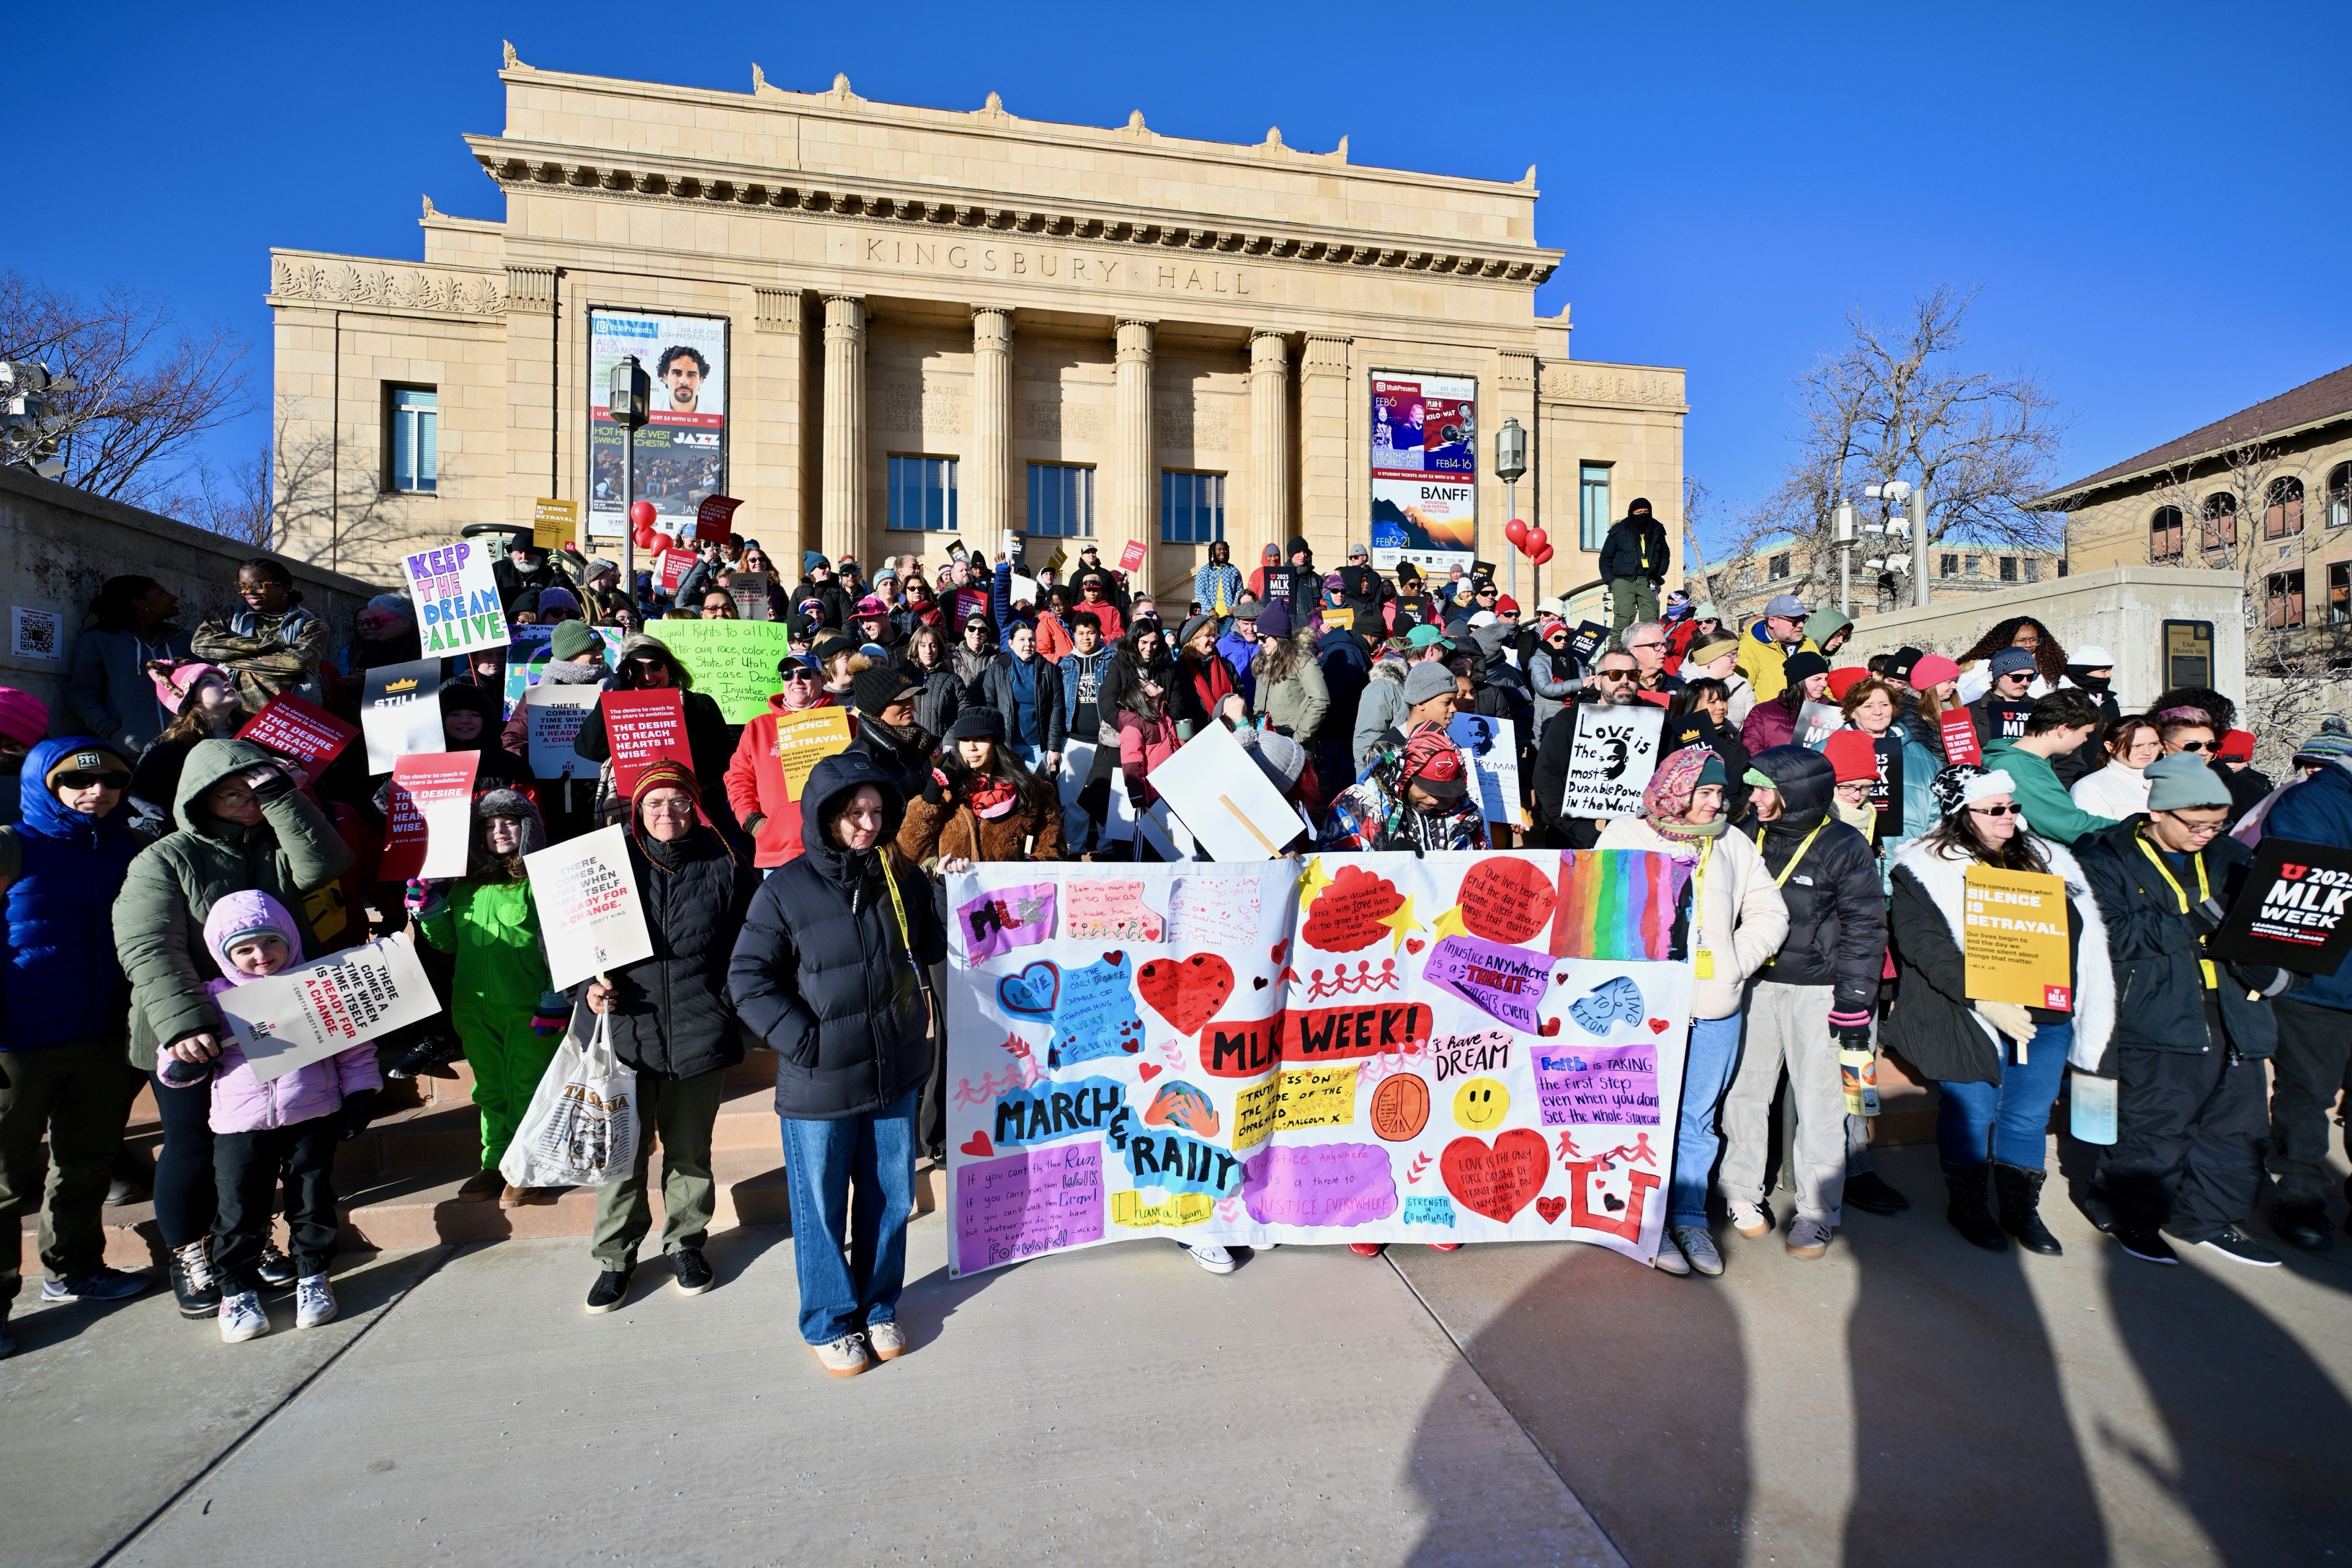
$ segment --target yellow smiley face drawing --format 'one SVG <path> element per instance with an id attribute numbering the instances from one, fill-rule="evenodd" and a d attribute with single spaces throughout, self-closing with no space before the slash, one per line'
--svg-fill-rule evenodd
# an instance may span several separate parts
<path id="1" fill-rule="evenodd" d="M 1507 1115 L 1509 1109 L 1509 1092 L 1498 1080 L 1489 1078 L 1476 1078 L 1465 1082 L 1457 1091 L 1453 1102 L 1453 1113 L 1458 1124 L 1467 1130 L 1483 1131 L 1499 1125 Z"/>

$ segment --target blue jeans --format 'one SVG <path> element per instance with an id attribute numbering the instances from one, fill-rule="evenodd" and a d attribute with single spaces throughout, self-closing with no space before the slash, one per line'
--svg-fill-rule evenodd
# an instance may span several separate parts
<path id="1" fill-rule="evenodd" d="M 1669 1193 L 1668 1225 L 1703 1226 L 1707 1223 L 1706 1202 L 1721 1142 L 1717 1128 L 1717 1110 L 1729 1083 L 1739 1054 L 1744 1015 L 1737 1012 L 1720 1019 L 1694 1019 L 1690 1028 Z"/>
<path id="2" fill-rule="evenodd" d="M 2001 1083 L 1941 1081 L 1937 1137 L 1942 1160 L 1959 1166 L 1985 1164 L 1989 1142 L 1994 1162 L 2035 1170 L 2044 1169 L 2047 1124 L 2063 1077 L 2074 1032 L 2071 1023 L 2041 1024 L 2027 1050 L 2027 1062 L 2004 1061 Z"/>
<path id="3" fill-rule="evenodd" d="M 799 1329 L 810 1345 L 824 1344 L 867 1325 L 892 1321 L 904 1283 L 907 1226 L 912 1215 L 919 1091 L 910 1091 L 881 1110 L 835 1120 L 780 1119 L 786 1162 L 800 1304 Z M 845 1230 L 853 1232 L 845 1260 Z"/>

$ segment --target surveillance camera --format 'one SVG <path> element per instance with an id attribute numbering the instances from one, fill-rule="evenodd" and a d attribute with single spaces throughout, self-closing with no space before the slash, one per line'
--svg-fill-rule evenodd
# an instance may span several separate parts
<path id="1" fill-rule="evenodd" d="M 32 469 L 36 475 L 46 479 L 59 479 L 66 471 L 66 463 L 60 459 L 52 458 L 35 464 Z"/>

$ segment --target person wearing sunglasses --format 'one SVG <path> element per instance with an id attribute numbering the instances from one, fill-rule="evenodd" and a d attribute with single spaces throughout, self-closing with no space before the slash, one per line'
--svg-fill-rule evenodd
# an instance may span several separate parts
<path id="1" fill-rule="evenodd" d="M 2117 998 L 2105 924 L 2083 868 L 2067 847 L 2031 827 L 2012 775 L 2003 769 L 1957 763 L 1938 771 L 1930 787 L 1938 820 L 1892 856 L 1890 931 L 1897 977 L 1897 1003 L 1881 1026 L 1881 1044 L 1939 1084 L 1937 1142 L 1948 1194 L 1947 1220 L 1977 1247 L 2004 1252 L 2011 1237 L 2025 1251 L 2055 1256 L 2062 1248 L 2037 1212 L 2045 1178 L 2045 1130 L 2070 1058 L 2096 1060 L 2114 1027 Z M 2067 1008 L 2052 1009 L 1970 997 L 1967 982 L 1966 875 L 1971 866 L 2058 875 L 2067 889 Z"/>
<path id="2" fill-rule="evenodd" d="M 2118 988 L 2131 1002 L 2118 1016 L 2110 1051 L 2076 1048 L 2075 1067 L 2116 1079 L 2116 1139 L 2099 1158 L 2085 1209 L 2131 1256 L 2156 1264 L 2178 1264 L 2174 1243 L 2198 1247 L 2215 1261 L 2271 1268 L 2280 1259 L 2241 1228 L 2263 1188 L 2263 1152 L 2269 1129 L 2266 1061 L 2278 1040 L 2273 1002 L 2294 978 L 2269 965 L 2234 963 L 2211 953 L 2206 944 L 2225 916 L 2232 874 L 2242 875 L 2253 853 L 2223 832 L 2231 809 L 2230 790 L 2201 756 L 2177 752 L 2147 765 L 2148 809 L 2080 846 L 2080 862 L 2104 917 Z"/>
<path id="3" fill-rule="evenodd" d="M 2100 728 L 2099 709 L 2084 692 L 2063 688 L 2038 700 L 2025 716 L 2022 734 L 2015 740 L 1993 739 L 1985 744 L 1984 765 L 2006 770 L 2015 782 L 2015 795 L 2037 836 L 2071 847 L 2088 835 L 2112 828 L 2118 820 L 2076 806 L 2055 771 L 2054 759 L 2073 753 Z"/>
<path id="4" fill-rule="evenodd" d="M 801 797 L 793 789 L 779 752 L 779 727 L 802 716 L 833 707 L 847 708 L 824 688 L 823 672 L 813 657 L 785 657 L 778 665 L 779 691 L 768 699 L 768 709 L 745 725 L 723 777 L 728 804 L 753 840 L 752 864 L 762 872 L 785 863 L 803 853 Z M 856 729 L 855 717 L 845 717 L 838 734 L 844 750 Z"/>
<path id="5" fill-rule="evenodd" d="M 1984 694 L 1968 706 L 1980 746 L 1988 749 L 2000 740 L 2013 740 L 2023 733 L 2024 720 L 2033 700 L 2031 689 L 2037 674 L 2032 653 L 2024 648 L 2005 648 L 1993 655 L 1990 662 L 1991 680 Z"/>
<path id="6" fill-rule="evenodd" d="M 1639 673 L 1633 656 L 1619 648 L 1600 655 L 1579 686 L 1573 700 L 1547 723 L 1538 739 L 1533 781 L 1534 805 L 1545 847 L 1580 849 L 1593 848 L 1604 824 L 1598 819 L 1558 816 L 1566 790 L 1578 717 L 1582 709 L 1594 705 L 1623 707 L 1640 703 Z M 1413 700 L 1413 674 L 1408 673 L 1406 693 L 1409 703 Z"/>

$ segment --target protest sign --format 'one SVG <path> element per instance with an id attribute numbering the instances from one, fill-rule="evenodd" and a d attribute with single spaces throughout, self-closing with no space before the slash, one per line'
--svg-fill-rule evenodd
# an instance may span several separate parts
<path id="1" fill-rule="evenodd" d="M 553 988 L 562 990 L 608 969 L 651 957 L 653 947 L 628 858 L 625 828 L 617 824 L 524 857 Z"/>
<path id="2" fill-rule="evenodd" d="M 375 667 L 364 672 L 361 726 L 366 740 L 368 770 L 373 774 L 390 773 L 397 758 L 414 752 L 440 752 L 446 746 L 437 696 L 441 682 L 440 663 L 436 658 Z"/>
<path id="3" fill-rule="evenodd" d="M 664 596 L 674 596 L 687 575 L 698 560 L 696 552 L 689 550 L 672 549 L 660 552 L 657 560 L 658 572 L 657 589 Z"/>
<path id="4" fill-rule="evenodd" d="M 1703 710 L 1695 710 L 1688 713 L 1668 721 L 1662 733 L 1661 756 L 1669 756 L 1675 752 L 1693 746 L 1713 748 L 1717 732 L 1711 716 Z"/>
<path id="5" fill-rule="evenodd" d="M 1326 605 L 1320 608 L 1320 616 L 1325 629 L 1353 629 L 1355 612 L 1352 608 Z"/>
<path id="6" fill-rule="evenodd" d="M 533 521 L 532 543 L 538 548 L 552 552 L 579 538 L 579 503 L 575 500 L 540 498 L 535 502 Z"/>
<path id="7" fill-rule="evenodd" d="M 1964 991 L 1970 999 L 2001 1001 L 2060 1011 L 2073 1010 L 2069 973 L 2069 917 L 2063 879 L 2053 874 L 2009 871 L 1972 861 L 1964 871 Z"/>
<path id="8" fill-rule="evenodd" d="M 404 931 L 224 990 L 214 1000 L 257 1079 L 264 1082 L 440 1013 L 440 1005 Z"/>
<path id="9" fill-rule="evenodd" d="M 462 877 L 467 868 L 472 830 L 472 790 L 481 756 L 477 752 L 413 753 L 397 758 L 392 770 L 385 844 L 378 874 L 380 880 L 395 881 L 414 878 L 440 879 Z"/>
<path id="10" fill-rule="evenodd" d="M 975 588 L 961 588 L 954 593 L 955 620 L 959 637 L 961 625 L 975 615 L 992 619 L 992 609 L 990 594 L 986 590 Z"/>
<path id="11" fill-rule="evenodd" d="M 2024 735 L 2027 721 L 2034 704 L 2030 701 L 1996 700 L 1989 698 L 1982 703 L 1990 726 L 1989 739 L 2020 739 Z"/>
<path id="12" fill-rule="evenodd" d="M 1981 747 L 1975 733 L 1972 715 L 1964 709 L 1946 710 L 1939 716 L 1938 728 L 1946 761 L 1948 765 L 1981 763 Z"/>
<path id="13" fill-rule="evenodd" d="M 840 707 L 832 706 L 778 718 L 774 754 L 792 799 L 799 800 L 814 768 L 824 759 L 845 751 L 852 741 L 848 712 Z"/>
<path id="14" fill-rule="evenodd" d="M 624 798 L 633 798 L 639 773 L 653 761 L 667 757 L 693 772 L 693 762 L 688 743 L 683 715 L 683 692 L 673 688 L 603 693 L 602 705 L 614 773 L 614 790 Z M 698 784 L 717 783 L 697 779 Z"/>
<path id="15" fill-rule="evenodd" d="M 1801 707 L 1794 728 L 1795 742 L 1817 752 L 1823 747 L 1829 735 L 1843 726 L 1843 716 L 1838 704 L 1818 701 L 1807 701 Z"/>
<path id="16" fill-rule="evenodd" d="M 1651 1260 L 1663 1227 L 1690 1006 L 1690 966 L 1669 959 L 1677 880 L 1642 851 L 1347 855 L 1233 866 L 983 865 L 949 879 L 948 1099 L 950 1271 L 958 1277 L 1050 1252 L 1154 1234 L 1223 1245 L 1578 1239 Z M 1197 926 L 1174 911 L 1221 910 Z"/>
<path id="17" fill-rule="evenodd" d="M 492 551 L 484 541 L 461 540 L 453 543 L 404 555 L 403 563 L 410 593 L 416 607 L 422 653 L 432 658 L 466 653 L 477 647 L 503 647 L 509 640 L 509 629 L 497 584 L 492 574 Z"/>
<path id="18" fill-rule="evenodd" d="M 587 715 L 596 708 L 601 693 L 597 687 L 541 684 L 529 689 L 524 697 L 528 728 L 528 762 L 534 778 L 562 779 L 593 776 L 601 771 L 598 764 L 578 754 L 574 743 Z"/>
<path id="19" fill-rule="evenodd" d="M 712 698 L 728 724 L 745 724 L 769 711 L 769 699 L 782 689 L 777 668 L 789 652 L 790 632 L 783 624 L 765 621 L 695 620 L 661 623 L 656 633 L 676 659 L 692 675 L 695 689 Z"/>
<path id="20" fill-rule="evenodd" d="M 1014 605 L 1035 605 L 1039 599 L 1040 584 L 1036 580 L 1014 573 L 1009 579 L 1009 601 Z"/>
<path id="21" fill-rule="evenodd" d="M 300 763 L 306 782 L 314 781 L 359 733 L 355 728 L 295 694 L 285 692 L 276 697 L 237 731 L 236 736 Z"/>
<path id="22" fill-rule="evenodd" d="M 1297 574 L 1295 569 L 1287 565 L 1263 567 L 1264 605 L 1282 605 L 1286 611 L 1290 608 Z"/>
<path id="23" fill-rule="evenodd" d="M 742 503 L 740 499 L 711 494 L 701 500 L 697 509 L 696 539 L 724 544 L 731 533 L 731 519 Z"/>
<path id="24" fill-rule="evenodd" d="M 2352 942 L 2352 850 L 2265 837 L 2226 918 L 2207 942 L 2210 955 L 2231 963 L 2273 965 L 2307 975 L 2334 974 Z"/>
<path id="25" fill-rule="evenodd" d="M 1586 621 L 1580 624 L 1570 640 L 1570 649 L 1580 668 L 1589 668 L 1609 635 L 1609 628 L 1601 623 Z"/>
<path id="26" fill-rule="evenodd" d="M 775 624 L 773 599 L 767 586 L 761 584 L 743 582 L 740 576 L 730 581 L 728 590 L 736 608 L 738 618 L 744 622 L 759 624 Z"/>
<path id="27" fill-rule="evenodd" d="M 1212 722 L 1151 771 L 1150 784 L 1166 805 L 1215 860 L 1223 861 L 1255 860 L 1276 856 L 1299 831 L 1297 817 L 1280 793 L 1223 723 Z"/>
<path id="28" fill-rule="evenodd" d="M 1564 818 L 1612 819 L 1641 814 L 1643 794 L 1654 770 L 1664 718 L 1662 709 L 1580 702 L 1570 709 L 1575 723 L 1569 773 L 1559 815 Z"/>
<path id="29" fill-rule="evenodd" d="M 1129 540 L 1123 544 L 1118 565 L 1118 570 L 1124 573 L 1132 573 L 1141 569 L 1146 559 L 1146 548 L 1140 541 Z"/>
<path id="30" fill-rule="evenodd" d="M 1473 714 L 1457 714 L 1449 721 L 1448 734 L 1463 750 L 1477 784 L 1485 821 L 1523 826 L 1525 818 L 1521 805 L 1515 730 L 1508 720 Z"/>
<path id="31" fill-rule="evenodd" d="M 1904 828 L 1903 796 L 1905 786 L 1903 741 L 1900 731 L 1892 731 L 1875 739 L 1873 746 L 1878 775 L 1870 791 L 1870 800 L 1876 811 L 1877 837 L 1880 842 L 1900 837 Z"/>

